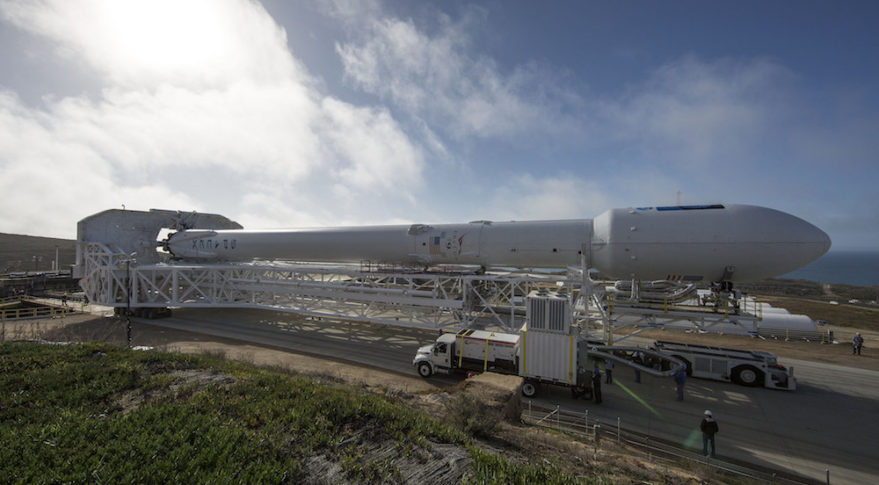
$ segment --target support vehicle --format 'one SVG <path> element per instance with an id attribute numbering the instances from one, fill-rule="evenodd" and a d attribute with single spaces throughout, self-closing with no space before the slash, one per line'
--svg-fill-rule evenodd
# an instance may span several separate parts
<path id="1" fill-rule="evenodd" d="M 419 348 L 413 362 L 420 376 L 427 378 L 436 373 L 475 372 L 489 371 L 522 376 L 525 380 L 522 392 L 527 397 L 535 396 L 541 383 L 570 387 L 576 395 L 586 394 L 590 388 L 591 373 L 577 365 L 579 349 L 577 339 L 570 335 L 536 332 L 530 332 L 525 326 L 520 334 L 508 334 L 469 329 L 454 333 L 441 334 L 433 344 Z"/>
<path id="2" fill-rule="evenodd" d="M 793 368 L 780 365 L 775 355 L 767 352 L 731 349 L 701 345 L 661 341 L 655 341 L 653 348 L 658 351 L 673 356 L 687 365 L 687 374 L 696 377 L 731 382 L 746 386 L 761 386 L 773 389 L 796 390 L 796 380 L 793 374 Z"/>

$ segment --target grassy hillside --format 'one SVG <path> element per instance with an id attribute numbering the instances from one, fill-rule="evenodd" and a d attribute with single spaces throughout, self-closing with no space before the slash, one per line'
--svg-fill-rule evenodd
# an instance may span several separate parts
<path id="1" fill-rule="evenodd" d="M 0 461 L 3 465 L 3 481 L 15 483 L 333 483 L 343 482 L 364 483 L 415 481 L 427 482 L 526 483 L 590 483 L 589 478 L 566 476 L 555 469 L 515 464 L 480 450 L 469 436 L 423 413 L 395 403 L 390 399 L 339 385 L 324 385 L 312 379 L 202 357 L 154 352 L 137 352 L 102 344 L 56 346 L 27 343 L 0 344 Z"/>
<path id="2" fill-rule="evenodd" d="M 879 286 L 858 286 L 838 284 L 825 284 L 804 280 L 774 279 L 769 279 L 757 282 L 736 284 L 736 287 L 751 294 L 759 295 L 804 298 L 828 301 L 835 300 L 842 302 L 846 302 L 852 299 L 857 299 L 865 302 L 879 300 Z"/>
<path id="3" fill-rule="evenodd" d="M 0 233 L 0 273 L 46 270 L 51 270 L 56 256 L 56 246 L 60 251 L 60 268 L 65 269 L 74 263 L 75 255 L 75 241 L 71 240 L 20 235 Z"/>

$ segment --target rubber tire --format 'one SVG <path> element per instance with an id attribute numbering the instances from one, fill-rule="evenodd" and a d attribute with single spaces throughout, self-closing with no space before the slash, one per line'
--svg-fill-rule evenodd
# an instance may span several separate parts
<path id="1" fill-rule="evenodd" d="M 762 372 L 752 366 L 744 365 L 746 366 L 740 366 L 734 369 L 732 377 L 733 382 L 744 386 L 753 387 L 759 386 L 761 382 Z"/>
<path id="2" fill-rule="evenodd" d="M 527 381 L 523 384 L 522 391 L 523 396 L 530 398 L 535 396 L 537 393 L 537 385 L 532 382 Z"/>
<path id="3" fill-rule="evenodd" d="M 430 364 L 426 362 L 420 362 L 417 368 L 418 373 L 422 378 L 426 378 L 430 377 L 433 373 Z"/>

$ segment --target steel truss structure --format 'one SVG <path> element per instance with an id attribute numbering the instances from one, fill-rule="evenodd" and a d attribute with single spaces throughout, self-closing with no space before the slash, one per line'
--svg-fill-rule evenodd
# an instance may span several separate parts
<path id="1" fill-rule="evenodd" d="M 573 283 L 565 277 L 518 274 L 476 274 L 445 272 L 375 272 L 352 267 L 336 266 L 269 264 L 214 264 L 210 265 L 166 264 L 139 265 L 122 250 L 114 250 L 102 243 L 86 243 L 83 252 L 83 276 L 79 283 L 91 302 L 116 308 L 151 309 L 175 307 L 258 308 L 293 312 L 321 317 L 428 328 L 437 328 L 449 326 L 520 328 L 525 318 L 525 297 L 535 289 L 563 289 L 574 295 Z"/>

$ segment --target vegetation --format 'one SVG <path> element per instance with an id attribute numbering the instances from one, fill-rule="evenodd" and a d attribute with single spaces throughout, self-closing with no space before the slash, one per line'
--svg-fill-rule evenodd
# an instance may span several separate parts
<path id="1" fill-rule="evenodd" d="M 468 435 L 435 419 L 379 395 L 363 393 L 337 384 L 324 385 L 313 379 L 200 356 L 131 351 L 104 344 L 56 345 L 19 342 L 0 344 L 0 458 L 4 471 L 0 482 L 19 483 L 69 482 L 74 483 L 184 483 L 296 483 L 318 479 L 310 473 L 315 461 L 335 463 L 342 479 L 355 482 L 397 482 L 403 479 L 396 457 L 412 455 L 430 456 L 429 447 L 440 442 L 457 446 L 468 454 L 473 465 L 457 478 L 476 483 L 569 483 L 575 480 L 551 468 L 537 468 L 513 463 L 480 450 Z M 371 459 L 369 451 L 378 444 L 389 444 L 395 452 L 391 458 Z"/>
<path id="2" fill-rule="evenodd" d="M 453 427 L 473 436 L 490 436 L 493 431 L 502 418 L 500 410 L 492 408 L 481 400 L 467 392 L 460 392 L 453 395 L 451 399 L 445 403 L 447 422 Z"/>
<path id="3" fill-rule="evenodd" d="M 562 473 L 555 467 L 547 468 L 513 464 L 501 457 L 488 454 L 479 449 L 471 448 L 471 454 L 474 460 L 474 476 L 465 477 L 462 483 L 488 483 L 525 485 L 534 484 L 556 484 L 591 483 L 582 477 L 573 477 Z"/>
<path id="4" fill-rule="evenodd" d="M 737 288 L 750 294 L 772 296 L 792 297 L 830 301 L 848 302 L 853 299 L 859 300 L 865 303 L 879 300 L 879 286 L 858 286 L 838 284 L 826 284 L 805 280 L 769 279 L 758 282 L 737 284 Z"/>

